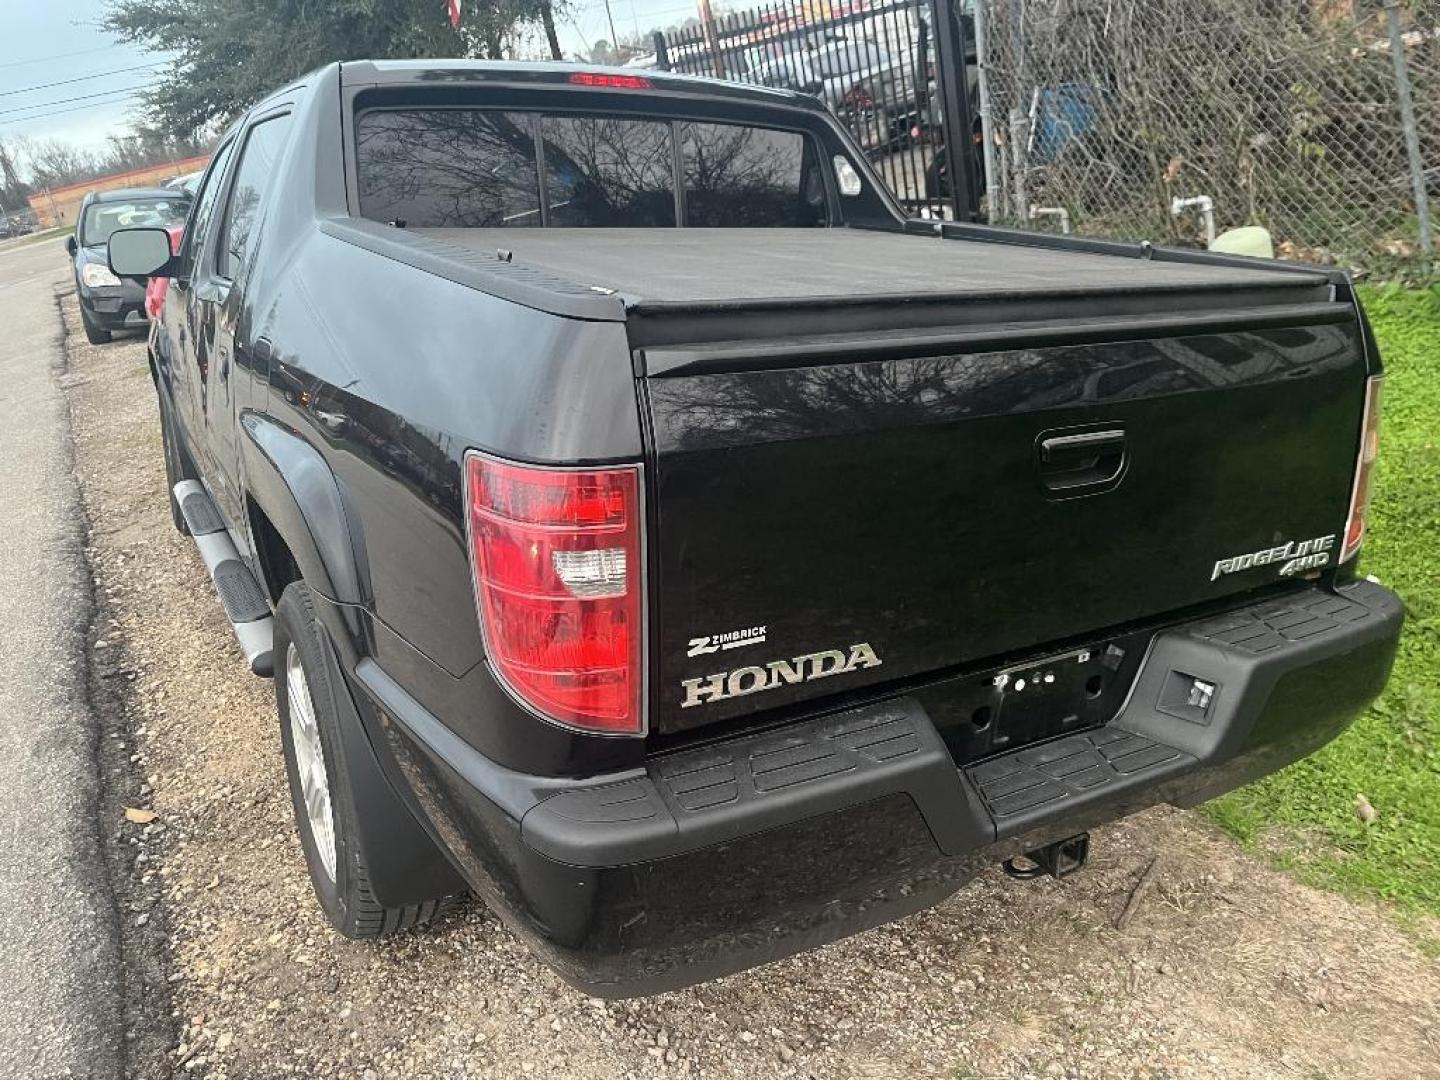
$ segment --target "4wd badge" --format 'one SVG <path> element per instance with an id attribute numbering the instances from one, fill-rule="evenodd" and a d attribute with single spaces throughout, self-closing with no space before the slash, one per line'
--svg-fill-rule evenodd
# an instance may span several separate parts
<path id="1" fill-rule="evenodd" d="M 1302 541 L 1289 541 L 1277 546 L 1218 560 L 1214 564 L 1210 581 L 1225 575 L 1275 563 L 1282 563 L 1278 571 L 1281 576 L 1293 576 L 1328 564 L 1337 538 L 1336 533 Z"/>

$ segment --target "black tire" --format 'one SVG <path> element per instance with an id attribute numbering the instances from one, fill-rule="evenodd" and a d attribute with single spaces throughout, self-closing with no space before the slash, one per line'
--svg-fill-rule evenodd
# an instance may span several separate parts
<path id="1" fill-rule="evenodd" d="M 112 332 L 93 323 L 91 319 L 82 306 L 81 311 L 82 323 L 87 341 L 93 345 L 98 345 L 110 343 L 113 337 Z"/>
<path id="2" fill-rule="evenodd" d="M 361 818 L 356 811 L 356 790 L 343 764 L 342 744 L 328 649 L 307 585 L 297 581 L 286 588 L 276 609 L 274 645 L 276 691 L 283 750 L 299 834 L 314 891 L 330 923 L 345 936 L 358 939 L 375 938 L 429 923 L 443 908 L 446 897 L 390 908 L 379 903 L 372 893 L 364 856 Z M 308 689 L 327 783 L 334 839 L 333 875 L 321 853 L 308 810 L 292 721 L 292 690 L 289 657 L 293 646 Z"/>
<path id="3" fill-rule="evenodd" d="M 181 535 L 189 535 L 190 531 L 174 494 L 174 486 L 184 480 L 197 478 L 196 473 L 179 441 L 178 434 L 162 396 L 159 400 L 159 411 L 167 486 L 167 497 L 174 526 Z"/>

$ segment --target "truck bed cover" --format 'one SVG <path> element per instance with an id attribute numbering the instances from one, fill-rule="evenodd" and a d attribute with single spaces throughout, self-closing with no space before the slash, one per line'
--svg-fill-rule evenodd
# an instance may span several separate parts
<path id="1" fill-rule="evenodd" d="M 1139 292 L 1313 289 L 1326 283 L 1325 275 L 1292 269 L 1242 268 L 1131 258 L 1117 255 L 844 228 L 820 229 L 518 229 L 417 229 L 412 232 L 480 253 L 508 252 L 517 265 L 539 268 L 568 281 L 618 292 L 630 308 L 815 301 L 899 297 L 907 299 L 982 298 L 1131 294 Z"/>

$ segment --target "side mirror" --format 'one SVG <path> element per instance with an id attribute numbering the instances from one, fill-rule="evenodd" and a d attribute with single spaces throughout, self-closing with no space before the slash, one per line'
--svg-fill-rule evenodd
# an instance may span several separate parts
<path id="1" fill-rule="evenodd" d="M 72 258 L 77 254 L 78 248 L 78 242 L 73 234 L 66 238 L 65 245 L 67 251 Z"/>
<path id="2" fill-rule="evenodd" d="M 108 245 L 107 258 L 110 271 L 120 277 L 172 276 L 172 259 L 169 234 L 162 228 L 132 228 L 118 230 L 111 235 Z"/>

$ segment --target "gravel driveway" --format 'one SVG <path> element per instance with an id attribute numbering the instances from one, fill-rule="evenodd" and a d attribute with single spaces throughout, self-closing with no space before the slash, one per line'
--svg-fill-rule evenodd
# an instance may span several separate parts
<path id="1" fill-rule="evenodd" d="M 604 1003 L 578 995 L 540 965 L 479 903 L 462 906 L 431 931 L 376 944 L 349 943 L 332 933 L 311 898 L 284 781 L 271 684 L 248 674 L 195 552 L 169 525 L 154 397 L 140 341 L 95 348 L 83 343 L 73 302 L 66 308 L 76 463 L 92 526 L 89 551 L 100 609 L 93 681 L 105 688 L 107 732 L 133 749 L 132 806 L 157 813 L 155 822 L 113 824 L 131 870 L 132 932 L 151 933 L 175 1003 L 169 1066 L 177 1075 L 267 1079 L 273 1077 L 798 1077 L 1405 1077 L 1440 1075 L 1440 961 L 1422 956 L 1385 912 L 1306 888 L 1260 866 L 1195 815 L 1158 809 L 1096 834 L 1091 868 L 1066 882 L 1016 883 L 993 871 L 938 908 L 809 954 L 690 990 L 638 1002 Z M 1158 877 L 1125 931 L 1113 927 L 1137 880 L 1159 853 Z"/>

